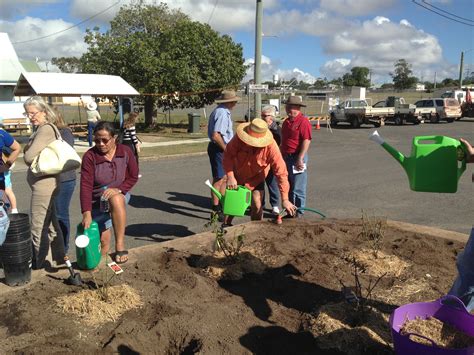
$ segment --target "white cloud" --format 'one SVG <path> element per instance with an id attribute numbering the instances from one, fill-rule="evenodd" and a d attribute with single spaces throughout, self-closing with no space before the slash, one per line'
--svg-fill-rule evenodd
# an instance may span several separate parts
<path id="1" fill-rule="evenodd" d="M 299 81 L 303 81 L 305 82 L 312 83 L 317 79 L 311 74 L 303 71 L 298 68 L 288 69 L 279 69 L 279 63 L 274 63 L 269 57 L 262 55 L 261 66 L 261 74 L 262 82 L 268 81 L 272 81 L 274 75 L 278 75 L 279 79 L 287 81 L 295 77 Z M 254 66 L 253 68 L 254 59 L 250 58 L 245 61 L 245 65 L 250 65 L 247 70 L 246 75 L 243 81 L 245 82 L 254 78 Z"/>
<path id="2" fill-rule="evenodd" d="M 372 14 L 384 9 L 391 7 L 395 2 L 395 0 L 329 0 L 322 0 L 320 5 L 322 9 L 330 11 L 346 16 L 356 16 L 367 15 Z"/>
<path id="3" fill-rule="evenodd" d="M 249 30 L 254 30 L 255 24 L 255 0 L 229 0 L 217 2 L 217 6 L 215 0 L 202 0 L 198 1 L 180 0 L 161 0 L 172 9 L 179 9 L 193 20 L 208 24 L 218 31 L 226 33 L 236 30 L 248 29 Z M 101 9 L 105 9 L 118 1 L 116 0 L 101 0 L 99 8 L 97 0 L 74 0 L 71 5 L 71 14 L 78 18 L 86 18 L 94 15 Z M 117 13 L 121 6 L 129 5 L 132 1 L 130 0 L 122 0 L 120 4 L 112 8 L 103 14 L 98 16 L 96 20 L 106 23 L 110 21 Z M 265 10 L 270 10 L 278 7 L 278 0 L 265 0 Z M 153 0 L 149 0 L 144 3 L 155 4 L 158 2 Z"/>
<path id="4" fill-rule="evenodd" d="M 357 66 L 364 66 L 370 68 L 376 76 L 388 77 L 389 72 L 393 71 L 394 64 L 398 59 L 403 58 L 412 65 L 415 74 L 420 71 L 443 62 L 441 47 L 436 37 L 412 26 L 408 26 L 405 19 L 399 23 L 395 23 L 384 17 L 376 17 L 363 23 L 358 26 L 354 25 L 350 31 L 341 31 L 332 36 L 325 37 L 323 44 L 325 51 L 330 54 L 337 55 L 345 54 L 351 56 L 350 67 Z M 329 77 L 334 77 L 330 71 L 334 65 L 331 61 L 321 67 L 323 74 Z"/>
<path id="5" fill-rule="evenodd" d="M 338 59 L 331 60 L 325 63 L 320 70 L 322 76 L 328 78 L 329 80 L 340 77 L 349 71 L 350 69 L 351 60 L 346 58 L 336 58 Z"/>
<path id="6" fill-rule="evenodd" d="M 59 2 L 61 0 L 0 0 L 0 19 L 9 19 L 15 16 L 22 16 L 36 6 L 41 6 L 47 4 L 51 4 Z"/>
<path id="7" fill-rule="evenodd" d="M 53 57 L 70 56 L 80 56 L 87 48 L 83 40 L 84 35 L 78 28 L 73 28 L 57 35 L 41 39 L 40 38 L 67 28 L 74 24 L 59 20 L 44 20 L 36 18 L 26 17 L 16 22 L 0 21 L 0 31 L 9 33 L 10 39 L 20 59 L 29 60 L 34 60 L 37 56 L 44 60 L 49 60 Z"/>

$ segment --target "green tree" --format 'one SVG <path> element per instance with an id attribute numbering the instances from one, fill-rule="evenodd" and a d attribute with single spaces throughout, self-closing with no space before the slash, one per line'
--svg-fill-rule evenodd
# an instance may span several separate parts
<path id="1" fill-rule="evenodd" d="M 459 86 L 459 80 L 454 79 L 450 78 L 445 78 L 445 79 L 441 81 L 441 86 L 444 87 Z"/>
<path id="2" fill-rule="evenodd" d="M 385 83 L 381 85 L 380 88 L 383 89 L 392 89 L 394 88 L 394 84 L 392 83 Z"/>
<path id="3" fill-rule="evenodd" d="M 327 79 L 325 78 L 317 78 L 314 83 L 313 85 L 315 89 L 325 89 L 327 87 L 328 83 Z"/>
<path id="4" fill-rule="evenodd" d="M 74 57 L 54 57 L 50 60 L 52 64 L 57 66 L 61 71 L 61 72 L 68 73 L 72 73 L 81 72 L 81 63 L 80 58 Z"/>
<path id="5" fill-rule="evenodd" d="M 393 73 L 390 73 L 394 84 L 394 88 L 397 90 L 402 90 L 412 88 L 417 83 L 418 79 L 410 74 L 412 74 L 411 65 L 404 59 L 399 59 L 395 64 L 395 68 Z"/>
<path id="6" fill-rule="evenodd" d="M 118 75 L 122 77 L 143 94 L 150 94 L 143 96 L 145 111 L 145 124 L 151 124 L 154 106 L 169 109 L 193 107 L 197 109 L 213 102 L 220 92 L 211 90 L 238 86 L 245 74 L 245 70 L 242 46 L 233 42 L 229 36 L 221 35 L 206 24 L 191 21 L 188 16 L 179 11 L 170 10 L 165 4 L 148 5 L 141 0 L 121 8 L 116 16 L 111 22 L 110 30 L 102 34 L 97 27 L 87 31 L 85 39 L 89 49 L 81 58 L 83 72 Z"/>
<path id="7" fill-rule="evenodd" d="M 351 72 L 349 73 L 344 74 L 342 78 L 343 84 L 345 86 L 352 86 L 369 87 L 370 85 L 370 81 L 369 76 L 370 72 L 369 68 L 365 67 L 353 67 L 352 69 L 351 67 Z"/>

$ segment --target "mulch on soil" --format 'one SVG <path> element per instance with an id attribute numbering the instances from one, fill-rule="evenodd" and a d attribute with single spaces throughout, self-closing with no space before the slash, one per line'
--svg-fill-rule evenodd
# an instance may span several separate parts
<path id="1" fill-rule="evenodd" d="M 53 274 L 23 289 L 0 296 L 0 348 L 4 352 L 46 354 L 70 352 L 135 352 L 164 354 L 175 353 L 261 353 L 284 354 L 304 353 L 333 354 L 393 353 L 388 317 L 399 304 L 435 300 L 447 292 L 455 276 L 455 257 L 465 244 L 431 236 L 424 231 L 401 229 L 387 225 L 377 258 L 372 257 L 370 242 L 359 238 L 362 228 L 361 220 L 286 220 L 281 226 L 263 222 L 246 224 L 242 265 L 227 264 L 219 254 L 212 254 L 212 236 L 191 236 L 186 239 L 140 249 L 139 258 L 130 260 L 124 267 L 125 272 L 113 280 L 113 286 L 129 287 L 139 295 L 141 304 L 110 321 L 93 327 L 82 317 L 65 313 L 57 304 L 58 299 L 77 297 L 78 293 L 89 288 L 93 276 L 82 272 L 85 285 L 81 288 L 64 285 L 62 278 Z M 361 321 L 341 295 L 341 285 L 354 286 L 352 268 L 344 260 L 349 255 L 360 260 L 367 270 L 359 275 L 361 284 L 365 287 L 383 272 L 388 271 L 373 291 L 369 314 Z M 230 228 L 229 237 L 240 230 Z"/>

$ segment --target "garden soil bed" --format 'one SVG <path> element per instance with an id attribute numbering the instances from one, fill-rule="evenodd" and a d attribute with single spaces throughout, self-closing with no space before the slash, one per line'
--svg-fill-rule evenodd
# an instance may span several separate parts
<path id="1" fill-rule="evenodd" d="M 226 264 L 220 254 L 212 254 L 213 234 L 207 233 L 131 250 L 130 261 L 124 265 L 124 272 L 112 280 L 112 301 L 117 300 L 120 308 L 128 306 L 128 301 L 118 300 L 124 294 L 132 292 L 135 306 L 121 315 L 107 311 L 105 321 L 91 322 L 98 313 L 81 318 L 75 313 L 67 313 L 63 302 L 70 298 L 75 305 L 78 294 L 86 289 L 101 272 L 80 272 L 86 283 L 83 287 L 69 286 L 63 282 L 67 275 L 65 269 L 52 273 L 35 273 L 33 281 L 25 287 L 17 288 L 0 287 L 0 353 L 48 354 L 71 352 L 89 353 L 206 354 L 230 353 L 284 354 L 393 353 L 388 318 L 395 306 L 407 303 L 437 299 L 447 292 L 455 276 L 455 257 L 464 245 L 466 235 L 390 221 L 386 225 L 377 258 L 372 257 L 371 242 L 358 235 L 362 232 L 362 220 L 285 220 L 281 226 L 267 222 L 249 223 L 229 228 L 227 237 L 231 238 L 243 231 L 245 240 L 240 263 Z M 355 284 L 348 261 L 354 258 L 366 269 L 359 277 L 364 288 L 385 273 L 372 293 L 373 300 L 363 323 L 353 312 L 353 306 L 345 301 L 341 291 L 342 284 L 348 287 Z M 127 292 L 117 292 L 116 286 L 126 287 Z"/>

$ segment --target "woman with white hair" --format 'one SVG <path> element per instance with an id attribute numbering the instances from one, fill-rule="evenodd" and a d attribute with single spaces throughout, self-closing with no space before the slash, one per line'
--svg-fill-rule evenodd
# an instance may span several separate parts
<path id="1" fill-rule="evenodd" d="M 64 262 L 64 244 L 60 227 L 55 214 L 55 207 L 54 200 L 58 191 L 59 181 L 59 175 L 35 176 L 29 168 L 27 174 L 27 181 L 32 191 L 30 208 L 31 218 L 31 231 L 33 246 L 33 268 L 38 269 L 43 268 L 46 260 L 50 262 L 55 261 L 59 264 Z M 35 129 L 24 149 L 24 160 L 27 166 L 31 165 L 35 157 L 39 155 L 44 148 L 56 139 L 59 132 L 55 125 L 56 121 L 56 115 L 50 106 L 39 96 L 33 96 L 24 103 L 25 114 L 30 120 Z"/>

